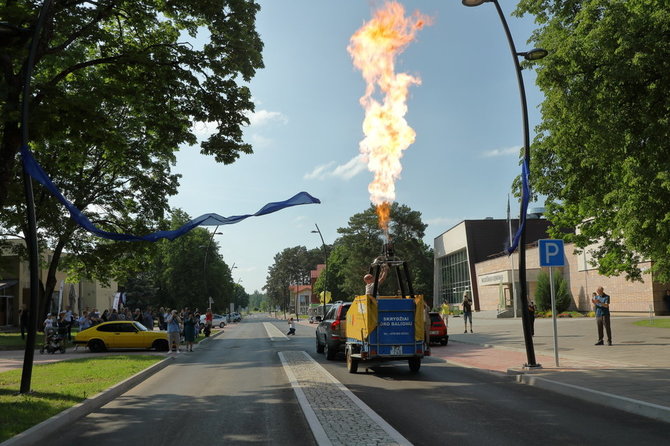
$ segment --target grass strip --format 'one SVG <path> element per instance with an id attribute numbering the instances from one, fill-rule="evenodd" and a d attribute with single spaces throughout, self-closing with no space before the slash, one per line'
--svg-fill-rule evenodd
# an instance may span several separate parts
<path id="1" fill-rule="evenodd" d="M 637 321 L 633 324 L 637 326 L 647 327 L 666 328 L 670 328 L 670 319 L 655 319 L 649 320 L 648 318 L 644 320 Z"/>
<path id="2" fill-rule="evenodd" d="M 141 355 L 115 355 L 103 357 L 84 358 L 34 366 L 31 381 L 32 392 L 25 394 L 19 394 L 22 369 L 18 369 L 0 373 L 0 442 L 4 441 L 110 387 L 164 359 L 164 356 Z"/>

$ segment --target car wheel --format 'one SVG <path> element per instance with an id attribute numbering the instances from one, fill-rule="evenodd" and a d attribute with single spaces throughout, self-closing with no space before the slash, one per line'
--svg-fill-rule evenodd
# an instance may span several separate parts
<path id="1" fill-rule="evenodd" d="M 447 339 L 446 337 L 441 339 L 440 344 L 443 346 L 447 345 L 448 341 L 448 337 Z"/>
<path id="2" fill-rule="evenodd" d="M 169 345 L 168 341 L 163 339 L 160 339 L 153 342 L 153 348 L 157 351 L 168 351 L 169 349 Z"/>
<path id="3" fill-rule="evenodd" d="M 324 353 L 324 346 L 321 344 L 317 334 L 316 341 L 316 352 L 322 354 Z"/>
<path id="4" fill-rule="evenodd" d="M 358 365 L 359 361 L 358 358 L 353 358 L 352 355 L 352 349 L 348 346 L 346 350 L 346 355 L 347 369 L 350 373 L 354 374 L 357 373 Z"/>
<path id="5" fill-rule="evenodd" d="M 222 321 L 219 325 L 220 328 L 224 328 L 225 327 L 225 323 L 223 322 Z"/>
<path id="6" fill-rule="evenodd" d="M 327 360 L 334 360 L 336 355 L 337 351 L 335 347 L 326 342 L 324 348 L 325 355 Z"/>
<path id="7" fill-rule="evenodd" d="M 60 350 L 61 354 L 65 354 L 66 353 L 66 349 L 64 347 L 60 347 Z"/>
<path id="8" fill-rule="evenodd" d="M 91 340 L 88 345 L 90 351 L 93 352 L 102 352 L 106 350 L 106 347 L 103 341 L 95 339 L 96 340 Z"/>
<path id="9" fill-rule="evenodd" d="M 413 357 L 408 360 L 409 366 L 411 372 L 418 372 L 420 368 L 421 364 L 421 358 L 419 357 Z"/>

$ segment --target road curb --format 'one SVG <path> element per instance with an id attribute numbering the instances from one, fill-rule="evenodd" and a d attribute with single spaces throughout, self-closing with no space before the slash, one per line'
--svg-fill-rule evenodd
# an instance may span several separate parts
<path id="1" fill-rule="evenodd" d="M 141 371 L 121 382 L 71 407 L 1 443 L 0 446 L 32 446 L 42 441 L 46 441 L 51 434 L 85 416 L 113 400 L 169 365 L 170 361 L 176 360 L 176 356 L 170 356 Z M 200 341 L 197 345 L 224 334 L 224 329 Z"/>
<path id="2" fill-rule="evenodd" d="M 634 414 L 666 422 L 670 422 L 670 408 L 663 406 L 612 394 L 588 388 L 555 381 L 532 374 L 521 373 L 513 375 L 514 380 L 519 383 L 533 386 L 565 395 L 574 398 L 579 399 L 593 403 L 610 407 Z"/>

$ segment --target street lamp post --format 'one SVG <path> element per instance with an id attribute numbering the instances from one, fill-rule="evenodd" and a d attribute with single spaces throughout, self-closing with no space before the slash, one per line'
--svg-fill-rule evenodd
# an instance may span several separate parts
<path id="1" fill-rule="evenodd" d="M 23 162 L 24 193 L 26 201 L 26 214 L 27 224 L 26 243 L 29 255 L 30 301 L 28 329 L 20 389 L 21 394 L 30 392 L 37 324 L 39 316 L 39 251 L 37 237 L 37 225 L 32 180 Z M 24 68 L 23 88 L 21 100 L 21 150 L 27 150 L 29 135 L 28 127 L 31 91 L 31 80 L 41 34 L 52 4 L 54 0 L 45 0 L 40 8 L 37 20 L 32 30 L 23 28 L 4 22 L 0 22 L 0 34 L 2 44 L 21 44 L 30 37 L 31 41 L 27 61 Z"/>
<path id="2" fill-rule="evenodd" d="M 522 181 L 526 182 L 529 175 L 530 163 L 530 145 L 528 116 L 526 96 L 521 66 L 518 57 L 522 57 L 527 60 L 539 60 L 547 55 L 547 51 L 542 49 L 534 49 L 528 52 L 517 52 L 510 30 L 498 0 L 462 0 L 462 4 L 469 7 L 474 7 L 489 2 L 494 4 L 503 26 L 512 55 L 516 72 L 522 109 L 524 148 L 524 156 L 522 170 Z M 520 227 L 519 250 L 519 277 L 520 299 L 522 310 L 522 323 L 528 363 L 524 365 L 529 368 L 542 367 L 536 362 L 530 324 L 530 315 L 528 309 L 528 303 L 526 273 L 526 263 L 525 240 L 526 230 L 525 226 L 526 216 L 526 209 L 529 197 L 524 200 L 522 196 L 519 220 Z"/>
<path id="3" fill-rule="evenodd" d="M 217 232 L 219 226 L 217 225 L 214 230 L 211 234 L 208 244 L 206 247 L 204 258 L 203 267 L 203 274 L 205 293 L 207 294 L 208 298 L 207 308 L 211 308 L 211 304 L 212 300 L 210 293 L 208 292 L 207 281 L 207 261 L 209 250 L 212 244 L 215 235 L 220 235 L 223 233 Z"/>
<path id="4" fill-rule="evenodd" d="M 326 246 L 321 232 L 317 224 L 315 223 L 316 230 L 310 231 L 313 233 L 318 233 L 321 239 L 324 252 L 325 260 L 325 271 L 323 303 L 323 312 L 322 319 L 325 319 L 326 311 L 326 303 L 328 283 L 328 255 Z"/>

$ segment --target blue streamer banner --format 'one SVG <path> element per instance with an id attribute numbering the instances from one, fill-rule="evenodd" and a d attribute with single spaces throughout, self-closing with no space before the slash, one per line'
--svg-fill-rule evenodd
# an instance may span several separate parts
<path id="1" fill-rule="evenodd" d="M 24 146 L 20 149 L 25 171 L 35 180 L 41 184 L 68 209 L 73 220 L 87 231 L 99 237 L 119 241 L 147 241 L 154 242 L 161 239 L 172 240 L 188 232 L 198 226 L 206 226 L 234 224 L 250 217 L 266 215 L 293 206 L 307 204 L 315 204 L 322 202 L 318 199 L 305 192 L 301 192 L 284 201 L 268 203 L 255 213 L 226 217 L 213 213 L 204 214 L 190 221 L 176 230 L 164 231 L 158 231 L 147 235 L 141 236 L 104 231 L 95 226 L 85 215 L 68 200 L 62 194 L 34 158 L 28 147 Z"/>
<path id="2" fill-rule="evenodd" d="M 518 228 L 511 245 L 506 250 L 509 256 L 517 249 L 522 233 L 525 227 L 526 222 L 527 210 L 530 196 L 529 177 L 529 171 L 526 159 L 524 159 L 522 166 L 522 197 L 519 224 Z"/>

